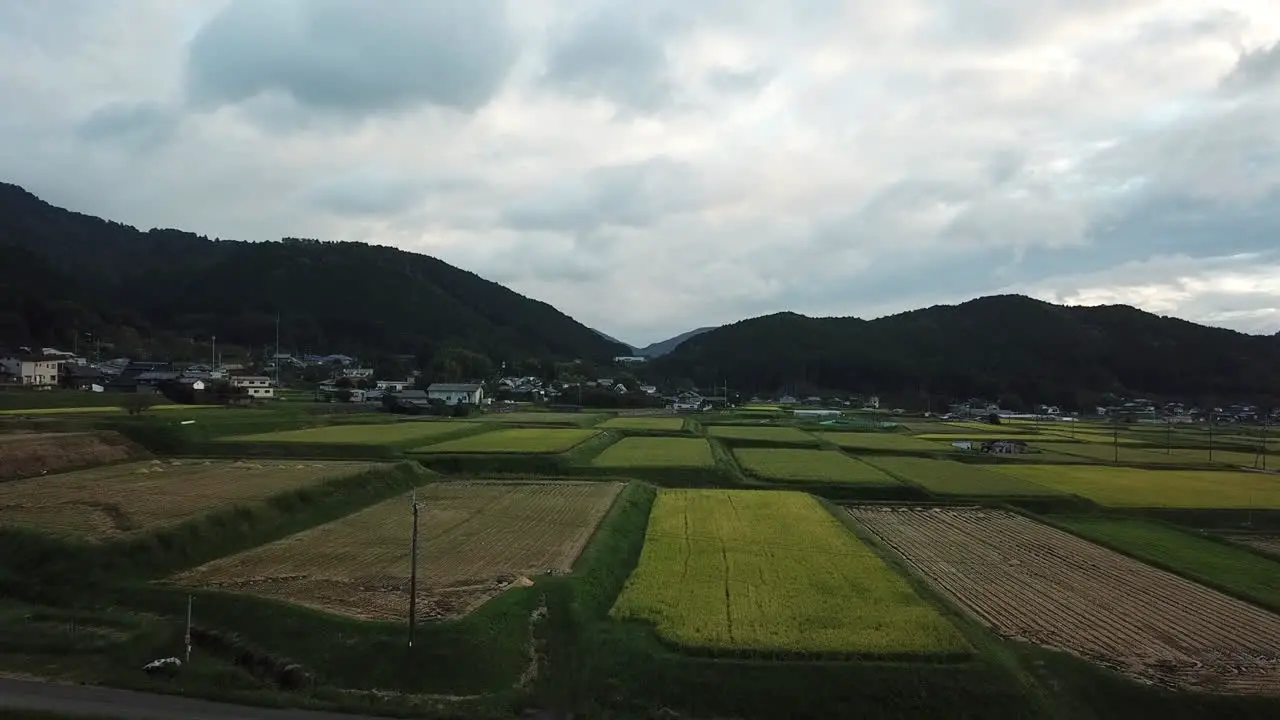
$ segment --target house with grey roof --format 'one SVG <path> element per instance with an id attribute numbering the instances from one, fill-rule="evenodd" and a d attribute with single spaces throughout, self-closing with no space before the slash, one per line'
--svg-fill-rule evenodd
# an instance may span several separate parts
<path id="1" fill-rule="evenodd" d="M 483 400 L 483 386 L 477 383 L 431 383 L 426 390 L 429 400 L 441 401 L 448 405 L 465 404 L 480 405 Z"/>

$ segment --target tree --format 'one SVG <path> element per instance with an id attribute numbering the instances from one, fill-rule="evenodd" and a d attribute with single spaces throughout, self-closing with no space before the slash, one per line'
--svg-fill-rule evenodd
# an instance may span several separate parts
<path id="1" fill-rule="evenodd" d="M 156 404 L 156 400 L 153 394 L 146 392 L 136 392 L 127 394 L 121 399 L 121 406 L 130 415 L 141 415 Z"/>

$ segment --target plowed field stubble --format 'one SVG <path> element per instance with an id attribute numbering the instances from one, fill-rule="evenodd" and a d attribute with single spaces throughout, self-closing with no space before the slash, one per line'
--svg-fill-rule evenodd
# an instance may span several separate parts
<path id="1" fill-rule="evenodd" d="M 1161 685 L 1221 692 L 1280 694 L 1280 616 L 1271 613 L 1009 511 L 974 508 L 896 508 L 860 506 L 848 511 L 930 580 L 937 587 L 1001 635 L 1066 650 L 1139 679 Z"/>
<path id="2" fill-rule="evenodd" d="M 449 617 L 467 613 L 525 576 L 569 569 L 623 485 L 591 482 L 515 483 L 473 481 L 436 483 L 419 490 L 420 520 L 418 601 L 421 617 Z M 174 578 L 180 584 L 224 589 L 277 599 L 364 619 L 389 620 L 404 617 L 407 608 L 412 518 L 409 495 L 402 495 L 338 520 L 254 549 L 203 565 Z"/>
<path id="3" fill-rule="evenodd" d="M 233 505 L 264 500 L 275 495 L 361 472 L 375 466 L 368 463 L 264 460 L 260 461 L 156 460 L 103 467 L 0 483 L 0 525 L 17 525 L 57 534 L 95 540 L 112 540 L 165 527 Z"/>

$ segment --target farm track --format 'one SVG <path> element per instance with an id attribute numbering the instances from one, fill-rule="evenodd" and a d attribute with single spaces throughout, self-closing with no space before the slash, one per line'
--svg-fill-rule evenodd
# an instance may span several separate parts
<path id="1" fill-rule="evenodd" d="M 892 508 L 857 506 L 848 511 L 944 593 L 1000 635 L 1065 650 L 1138 679 L 1163 686 L 1245 694 L 1280 694 L 1280 616 L 1276 615 L 1011 512 L 976 508 Z"/>

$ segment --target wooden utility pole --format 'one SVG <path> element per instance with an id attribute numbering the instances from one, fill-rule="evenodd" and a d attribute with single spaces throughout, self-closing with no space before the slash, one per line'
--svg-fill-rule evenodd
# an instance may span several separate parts
<path id="1" fill-rule="evenodd" d="M 419 505 L 416 500 L 416 488 L 412 497 L 412 528 L 411 551 L 411 568 L 409 596 L 408 643 L 408 647 L 412 649 L 415 636 L 416 616 L 417 573 L 418 551 L 419 517 Z"/>
<path id="2" fill-rule="evenodd" d="M 185 663 L 189 666 L 192 646 L 192 607 L 193 599 L 191 593 L 188 596 L 187 610 L 186 627 L 184 638 L 185 648 Z"/>
<path id="3" fill-rule="evenodd" d="M 1214 416 L 1214 411 L 1210 410 L 1208 421 L 1209 422 L 1208 449 L 1208 462 L 1213 463 L 1213 438 Z"/>

